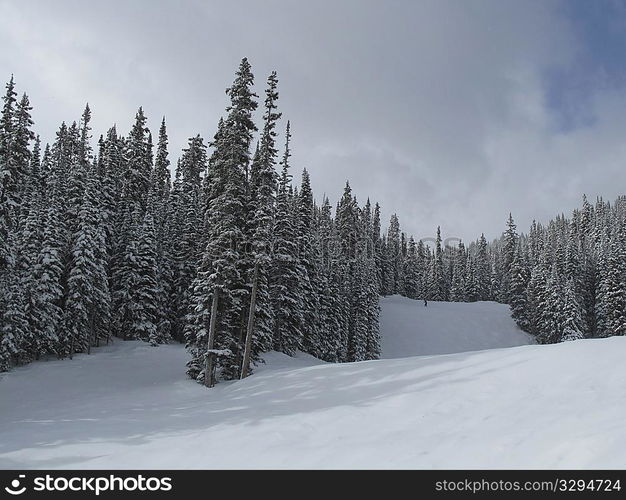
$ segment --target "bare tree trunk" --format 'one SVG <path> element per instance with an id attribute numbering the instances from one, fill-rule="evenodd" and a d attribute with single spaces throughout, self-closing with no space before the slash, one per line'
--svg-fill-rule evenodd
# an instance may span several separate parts
<path id="1" fill-rule="evenodd" d="M 219 289 L 216 287 L 213 292 L 212 304 L 210 321 L 207 345 L 207 351 L 204 382 L 204 385 L 209 388 L 214 386 L 214 361 L 215 355 L 212 351 L 214 347 L 218 302 Z"/>
<path id="2" fill-rule="evenodd" d="M 238 341 L 236 345 L 236 350 L 233 354 L 235 358 L 235 364 L 238 368 L 237 378 L 240 378 L 241 374 L 241 369 L 243 361 L 243 347 L 245 343 L 247 323 L 246 305 L 244 304 L 241 310 L 240 317 L 239 315 L 240 325 L 238 331 L 239 335 L 238 337 Z"/>
<path id="3" fill-rule="evenodd" d="M 93 307 L 90 308 L 89 323 L 89 327 L 90 331 L 89 340 L 87 348 L 87 354 L 91 354 L 91 348 L 94 343 L 95 330 L 94 325 L 94 314 Z"/>
<path id="4" fill-rule="evenodd" d="M 75 334 L 73 333 L 71 337 L 70 347 L 69 358 L 71 361 L 73 358 L 75 346 Z"/>
<path id="5" fill-rule="evenodd" d="M 253 281 L 247 329 L 242 369 L 241 372 L 241 379 L 245 378 L 248 374 L 251 354 L 253 330 L 254 324 L 256 300 L 258 285 L 259 262 L 258 259 L 255 263 Z"/>

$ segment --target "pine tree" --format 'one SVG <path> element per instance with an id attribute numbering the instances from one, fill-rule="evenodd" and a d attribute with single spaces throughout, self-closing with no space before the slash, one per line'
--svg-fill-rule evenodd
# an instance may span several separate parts
<path id="1" fill-rule="evenodd" d="M 391 217 L 386 243 L 387 253 L 388 273 L 386 274 L 385 293 L 387 295 L 392 295 L 398 293 L 400 278 L 400 269 L 402 258 L 401 254 L 400 235 L 400 227 L 398 217 L 394 213 Z"/>
<path id="2" fill-rule="evenodd" d="M 313 195 L 310 184 L 310 176 L 305 168 L 302 174 L 301 186 L 296 203 L 296 225 L 299 263 L 300 267 L 299 272 L 301 276 L 300 285 L 302 304 L 304 342 L 306 351 L 313 355 L 318 355 L 319 335 L 319 296 L 317 288 L 319 279 L 319 275 L 315 265 L 314 246 L 314 210 Z M 362 240 L 365 241 L 365 235 Z"/>
<path id="3" fill-rule="evenodd" d="M 331 362 L 336 362 L 342 359 L 343 354 L 341 313 L 340 282 L 337 272 L 337 263 L 334 244 L 336 241 L 329 199 L 325 196 L 319 212 L 316 236 L 317 266 L 319 278 L 318 291 L 320 300 L 317 354 L 321 359 Z"/>
<path id="4" fill-rule="evenodd" d="M 23 196 L 26 191 L 27 184 L 32 158 L 32 154 L 30 150 L 30 142 L 36 138 L 31 129 L 33 122 L 30 112 L 32 111 L 28 96 L 24 94 L 16 107 L 15 116 L 14 137 L 12 147 L 12 151 L 14 159 L 13 163 L 16 168 L 16 179 L 17 189 L 13 192 L 16 196 L 17 210 L 18 215 L 23 209 Z"/>
<path id="5" fill-rule="evenodd" d="M 81 157 L 79 153 L 81 149 L 81 132 L 78 124 L 75 121 L 67 130 L 63 146 L 66 150 L 62 159 L 64 163 L 62 168 L 67 174 L 65 190 L 65 195 L 64 214 L 69 235 L 76 233 L 79 223 L 79 215 L 85 190 L 85 184 L 87 172 L 87 160 Z"/>
<path id="6" fill-rule="evenodd" d="M 511 311 L 511 315 L 521 329 L 525 331 L 529 331 L 531 322 L 528 316 L 527 303 L 527 289 L 530 277 L 525 260 L 524 251 L 519 244 L 516 248 L 512 263 L 510 268 L 509 303 Z"/>
<path id="7" fill-rule="evenodd" d="M 277 91 L 278 80 L 275 71 L 268 76 L 265 102 L 264 125 L 259 148 L 251 165 L 250 180 L 250 198 L 248 222 L 251 258 L 257 266 L 257 289 L 253 337 L 252 359 L 256 360 L 260 352 L 270 350 L 272 346 L 272 335 L 274 319 L 274 312 L 271 305 L 270 286 L 269 282 L 273 255 L 272 247 L 275 198 L 275 189 L 277 178 L 275 167 L 277 153 L 276 144 L 276 124 L 282 115 L 277 111 L 278 89 Z M 251 261 L 249 273 L 255 268 Z"/>
<path id="8" fill-rule="evenodd" d="M 165 117 L 163 117 L 159 131 L 159 134 L 153 172 L 151 181 L 152 189 L 157 200 L 164 202 L 168 197 L 171 187 L 171 183 L 169 167 L 170 163 L 168 156 L 168 138 Z"/>
<path id="9" fill-rule="evenodd" d="M 188 374 L 200 381 L 204 381 L 201 369 L 206 352 L 207 319 L 209 315 L 206 301 L 215 289 L 219 289 L 220 303 L 216 347 L 220 352 L 218 363 L 223 377 L 229 379 L 238 378 L 240 367 L 238 363 L 241 350 L 245 316 L 242 304 L 247 291 L 240 267 L 241 257 L 240 251 L 244 240 L 246 205 L 246 189 L 250 159 L 250 146 L 252 135 L 256 128 L 252 120 L 252 114 L 257 106 L 252 88 L 253 77 L 248 60 L 243 58 L 233 84 L 227 92 L 232 102 L 227 109 L 228 114 L 216 143 L 210 171 L 210 183 L 207 187 L 207 198 L 206 223 L 208 243 L 203 255 L 198 275 L 192 286 L 190 322 L 186 331 L 187 345 L 193 359 L 188 364 Z"/>
<path id="10" fill-rule="evenodd" d="M 30 347 L 28 340 L 30 335 L 27 314 L 27 302 L 17 272 L 13 269 L 15 276 L 7 286 L 0 290 L 4 304 L 2 304 L 3 316 L 0 325 L 0 372 L 6 371 L 16 364 L 30 361 L 30 354 L 27 349 Z"/>
<path id="11" fill-rule="evenodd" d="M 563 327 L 560 340 L 565 341 L 576 340 L 584 338 L 584 324 L 581 312 L 581 306 L 579 305 L 573 280 L 569 280 L 563 290 L 563 302 L 564 304 L 562 312 L 563 316 Z"/>
<path id="12" fill-rule="evenodd" d="M 416 243 L 412 236 L 409 238 L 408 245 L 407 256 L 404 260 L 403 277 L 404 275 L 404 294 L 409 298 L 414 299 L 418 299 L 422 296 L 420 277 L 420 263 L 418 257 L 418 252 Z"/>
<path id="13" fill-rule="evenodd" d="M 378 292 L 378 288 L 375 280 L 376 274 L 376 265 L 373 254 L 368 247 L 367 233 L 371 231 L 370 222 L 371 216 L 368 207 L 360 212 L 361 216 L 359 220 L 359 245 L 353 269 L 356 271 L 352 274 L 353 300 L 352 311 L 354 327 L 348 340 L 348 361 L 358 361 L 379 358 L 380 350 Z"/>
<path id="14" fill-rule="evenodd" d="M 440 227 L 437 227 L 437 236 L 436 236 L 434 257 L 431 263 L 429 278 L 429 283 L 428 287 L 430 300 L 439 301 L 443 301 L 447 299 L 443 259 L 442 243 Z"/>
<path id="15" fill-rule="evenodd" d="M 285 149 L 281 163 L 282 169 L 278 187 L 274 233 L 274 261 L 271 273 L 271 283 L 270 288 L 275 319 L 273 337 L 274 349 L 292 356 L 298 350 L 304 349 L 303 312 L 300 290 L 302 282 L 301 268 L 298 261 L 297 230 L 295 214 L 292 210 L 291 176 L 289 172 L 290 144 L 290 125 L 288 121 L 287 125 Z"/>
<path id="16" fill-rule="evenodd" d="M 596 312 L 599 336 L 626 335 L 626 252 L 624 246 L 625 233 L 622 222 L 611 236 L 606 250 L 601 257 L 599 265 L 600 276 L 596 298 Z"/>
<path id="17" fill-rule="evenodd" d="M 147 120 L 140 106 L 136 114 L 135 122 L 129 134 L 124 153 L 124 159 L 125 163 L 123 187 L 124 186 L 123 200 L 125 204 L 128 205 L 128 211 L 132 212 L 138 209 L 142 212 L 145 211 L 148 201 L 148 195 L 152 173 L 152 159 L 150 154 L 149 131 L 146 125 Z"/>
<path id="18" fill-rule="evenodd" d="M 160 126 L 149 197 L 149 210 L 153 217 L 154 222 L 157 258 L 157 278 L 158 302 L 156 322 L 157 326 L 157 334 L 159 338 L 167 339 L 172 337 L 177 338 L 173 324 L 178 320 L 183 321 L 177 315 L 174 306 L 178 302 L 171 297 L 176 293 L 175 287 L 174 256 L 174 249 L 178 240 L 172 238 L 170 221 L 171 211 L 170 201 L 171 183 L 169 167 L 170 163 L 168 155 L 168 139 L 165 118 L 164 116 Z M 194 222 L 201 223 L 199 214 Z M 199 241 L 196 245 L 199 254 L 200 246 Z M 196 264 L 199 260 L 199 255 L 196 255 Z M 182 333 L 177 339 L 182 341 Z M 197 212 L 201 212 L 199 206 Z M 179 326 L 178 331 L 183 330 Z"/>
<path id="19" fill-rule="evenodd" d="M 545 270 L 543 266 L 539 264 L 532 269 L 528 286 L 526 290 L 526 314 L 529 324 L 528 331 L 537 337 L 541 334 L 542 324 L 542 306 L 544 302 L 544 297 L 546 293 L 546 288 L 547 278 Z"/>
<path id="20" fill-rule="evenodd" d="M 485 301 L 490 299 L 491 275 L 491 265 L 487 247 L 487 242 L 483 233 L 477 242 L 477 248 L 474 263 L 474 274 L 476 286 L 477 300 Z"/>
<path id="21" fill-rule="evenodd" d="M 113 330 L 115 335 L 126 340 L 132 339 L 131 332 L 132 319 L 134 314 L 133 310 L 132 291 L 135 286 L 136 272 L 136 264 L 135 260 L 138 253 L 137 244 L 141 220 L 139 207 L 132 213 L 128 213 L 128 207 L 124 206 L 122 210 L 123 216 L 122 224 L 118 233 L 118 242 L 114 251 L 116 258 L 112 276 L 112 299 L 115 312 Z"/>
<path id="22" fill-rule="evenodd" d="M 59 345 L 58 331 L 61 325 L 63 310 L 62 311 L 64 263 L 63 257 L 64 231 L 61 212 L 59 208 L 58 196 L 53 193 L 50 203 L 46 211 L 42 245 L 34 271 L 34 287 L 31 312 L 32 326 L 37 343 L 35 357 L 48 353 L 60 353 L 64 352 L 64 346 Z"/>
<path id="23" fill-rule="evenodd" d="M 132 279 L 133 284 L 130 295 L 131 309 L 131 317 L 129 321 L 129 338 L 140 339 L 150 342 L 153 346 L 169 341 L 169 338 L 159 338 L 157 306 L 158 304 L 157 259 L 154 225 L 152 215 L 147 213 L 138 233 L 136 244 L 131 246 L 135 252 L 132 256 L 133 267 L 132 271 L 134 275 Z"/>
<path id="24" fill-rule="evenodd" d="M 14 151 L 15 133 L 15 111 L 16 95 L 13 76 L 6 86 L 6 93 L 3 99 L 4 103 L 0 120 L 0 279 L 10 265 L 11 250 L 9 241 L 11 232 L 16 221 L 16 213 L 19 201 L 20 172 L 16 160 Z"/>
<path id="25" fill-rule="evenodd" d="M 370 237 L 373 245 L 376 268 L 376 278 L 378 289 L 380 294 L 384 294 L 384 284 L 386 277 L 383 275 L 384 271 L 384 265 L 385 255 L 382 243 L 381 234 L 381 221 L 380 206 L 377 202 L 374 207 L 372 222 L 372 232 Z"/>
<path id="26" fill-rule="evenodd" d="M 519 238 L 516 231 L 516 226 L 510 213 L 509 215 L 506 232 L 504 232 L 502 241 L 503 245 L 501 253 L 500 270 L 501 282 L 499 288 L 499 297 L 500 301 L 507 303 L 510 299 L 509 295 L 510 291 L 511 267 L 512 266 Z"/>
<path id="27" fill-rule="evenodd" d="M 554 343 L 560 341 L 563 324 L 562 323 L 562 309 L 563 305 L 561 296 L 562 286 L 559 280 L 555 265 L 553 265 L 551 271 L 543 275 L 548 277 L 541 289 L 540 301 L 538 304 L 538 312 L 536 324 L 538 325 L 538 331 L 537 338 L 540 343 Z"/>
<path id="28" fill-rule="evenodd" d="M 65 303 L 63 336 L 61 340 L 64 350 L 60 355 L 66 355 L 72 358 L 74 353 L 87 351 L 95 338 L 94 319 L 96 308 L 100 306 L 97 300 L 101 298 L 96 291 L 98 285 L 97 279 L 101 271 L 96 268 L 104 264 L 97 257 L 99 253 L 106 250 L 97 246 L 103 242 L 98 239 L 99 223 L 98 218 L 95 179 L 93 179 L 86 190 L 81 208 L 78 216 L 79 220 L 77 229 L 73 238 L 69 276 L 67 282 L 67 297 Z"/>
<path id="29" fill-rule="evenodd" d="M 201 193 L 201 180 L 200 173 L 206 169 L 206 147 L 201 137 L 197 136 L 190 139 L 177 168 L 177 178 L 174 191 L 171 197 L 171 209 L 173 209 L 169 223 L 173 227 L 170 250 L 174 270 L 172 288 L 174 295 L 174 303 L 172 327 L 172 331 L 176 338 L 182 340 L 182 334 L 185 318 L 189 311 L 191 287 L 201 261 L 202 249 L 200 245 L 203 240 L 202 233 L 203 221 Z"/>

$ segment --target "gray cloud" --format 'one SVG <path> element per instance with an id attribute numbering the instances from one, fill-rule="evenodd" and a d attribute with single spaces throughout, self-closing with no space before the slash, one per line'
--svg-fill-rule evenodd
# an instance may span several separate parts
<path id="1" fill-rule="evenodd" d="M 559 132 L 557 115 L 545 104 L 545 76 L 548 71 L 571 67 L 582 47 L 561 11 L 559 2 L 498 0 L 446 1 L 330 1 L 304 2 L 268 0 L 228 2 L 111 1 L 103 4 L 63 1 L 0 1 L 0 70 L 7 76 L 14 72 L 20 88 L 30 93 L 38 131 L 49 141 L 61 120 L 75 120 L 88 100 L 93 110 L 95 133 L 103 132 L 115 121 L 124 132 L 130 128 L 136 107 L 143 105 L 154 131 L 162 115 L 167 115 L 174 158 L 190 136 L 198 132 L 210 139 L 226 104 L 225 91 L 242 56 L 251 59 L 261 95 L 266 75 L 275 68 L 280 77 L 281 111 L 293 123 L 295 168 L 309 168 L 317 195 L 326 193 L 336 201 L 347 178 L 360 201 L 367 196 L 383 205 L 385 217 L 397 211 L 404 229 L 420 237 L 431 236 L 439 223 L 446 235 L 472 239 L 484 231 L 489 238 L 498 236 L 510 210 L 524 230 L 533 218 L 543 220 L 577 205 L 583 192 L 610 197 L 620 194 L 626 178 L 622 132 L 625 128 L 624 96 L 615 90 L 598 90 L 589 101 L 594 119 L 585 127 Z"/>

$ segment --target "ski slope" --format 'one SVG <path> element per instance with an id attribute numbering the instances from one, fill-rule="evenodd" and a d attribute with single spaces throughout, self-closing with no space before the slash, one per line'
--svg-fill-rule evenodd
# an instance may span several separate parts
<path id="1" fill-rule="evenodd" d="M 267 363 L 244 381 L 220 384 L 211 391 L 185 378 L 183 367 L 188 358 L 183 347 L 176 345 L 153 348 L 141 342 L 119 342 L 70 361 L 38 362 L 0 376 L 0 468 L 592 468 L 622 468 L 626 462 L 626 366 L 626 338 L 620 337 L 544 346 L 530 345 L 481 351 L 344 364 L 326 364 L 303 354 L 293 359 L 277 353 L 268 354 Z"/>
<path id="2" fill-rule="evenodd" d="M 380 326 L 382 350 L 381 357 L 388 359 L 422 355 L 446 354 L 525 345 L 535 342 L 531 336 L 520 330 L 510 316 L 509 306 L 492 302 L 457 303 L 453 302 L 429 302 L 425 308 L 423 302 L 395 295 L 381 298 L 381 307 Z"/>

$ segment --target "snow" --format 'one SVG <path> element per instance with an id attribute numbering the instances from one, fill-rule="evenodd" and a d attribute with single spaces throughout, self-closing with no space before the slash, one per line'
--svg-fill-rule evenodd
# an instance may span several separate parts
<path id="1" fill-rule="evenodd" d="M 533 344 L 535 340 L 516 326 L 510 315 L 509 306 L 493 302 L 483 302 L 465 303 L 429 301 L 425 308 L 422 301 L 409 299 L 398 295 L 381 298 L 381 308 L 380 325 L 382 349 L 381 357 L 388 359 L 422 355 L 445 354 Z"/>
<path id="2" fill-rule="evenodd" d="M 626 338 L 619 337 L 543 346 L 537 345 L 344 364 L 326 364 L 304 354 L 293 358 L 270 352 L 254 375 L 242 381 L 219 384 L 210 390 L 184 377 L 187 355 L 182 345 L 151 347 L 143 342 L 119 342 L 71 360 L 38 362 L 2 375 L 0 382 L 0 468 L 569 468 L 622 468 L 626 460 L 626 435 L 623 424 L 626 413 Z M 437 314 L 437 307 L 453 310 L 467 307 L 467 319 L 468 336 L 475 325 L 500 322 L 496 305 L 475 304 L 476 318 L 471 315 L 472 304 L 429 304 L 428 314 L 420 308 L 416 315 Z M 458 331 L 434 321 L 432 337 Z M 383 316 L 403 302 L 397 298 L 383 300 Z M 394 323 L 419 328 L 407 321 Z M 412 301 L 407 307 L 424 306 Z M 476 335 L 483 346 L 484 334 Z M 383 320 L 384 329 L 389 327 L 388 318 Z"/>

